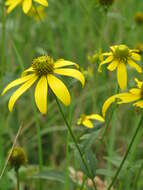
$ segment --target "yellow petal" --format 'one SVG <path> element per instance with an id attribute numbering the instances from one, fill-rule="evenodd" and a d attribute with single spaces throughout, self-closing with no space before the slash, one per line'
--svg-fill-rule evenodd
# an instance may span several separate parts
<path id="1" fill-rule="evenodd" d="M 67 66 L 74 66 L 78 68 L 79 68 L 79 65 L 70 61 L 64 60 L 65 59 L 60 59 L 56 61 L 54 65 L 54 68 L 59 68 Z"/>
<path id="2" fill-rule="evenodd" d="M 70 104 L 70 95 L 68 90 L 64 83 L 56 77 L 54 75 L 50 74 L 49 74 L 47 78 L 48 78 L 48 83 L 51 89 L 58 98 L 67 106 Z"/>
<path id="3" fill-rule="evenodd" d="M 103 117 L 97 114 L 92 114 L 90 115 L 89 116 L 88 114 L 87 119 L 91 119 L 103 122 L 105 121 Z"/>
<path id="4" fill-rule="evenodd" d="M 23 0 L 23 2 L 22 7 L 25 14 L 27 14 L 31 8 L 32 6 L 32 0 Z"/>
<path id="5" fill-rule="evenodd" d="M 114 61 L 112 62 L 108 65 L 107 69 L 111 71 L 115 70 L 118 65 L 118 61 Z"/>
<path id="6" fill-rule="evenodd" d="M 130 66 L 131 67 L 135 68 L 137 72 L 142 73 L 142 68 L 140 66 L 130 59 L 129 58 L 128 63 Z"/>
<path id="7" fill-rule="evenodd" d="M 41 77 L 38 82 L 35 89 L 35 101 L 37 106 L 39 110 L 42 114 L 46 114 L 47 110 L 47 101 L 48 85 L 46 76 L 41 76 Z"/>
<path id="8" fill-rule="evenodd" d="M 48 7 L 48 3 L 47 0 L 33 0 L 36 2 L 46 7 Z"/>
<path id="9" fill-rule="evenodd" d="M 139 101 L 133 104 L 133 106 L 134 106 L 138 107 L 143 108 L 143 100 Z"/>
<path id="10" fill-rule="evenodd" d="M 98 68 L 98 72 L 99 72 L 103 71 L 101 70 L 101 66 L 110 62 L 113 60 L 113 56 L 110 56 L 107 58 L 102 62 L 100 64 Z"/>
<path id="11" fill-rule="evenodd" d="M 111 56 L 112 54 L 112 52 L 105 52 L 107 53 L 102 53 L 103 56 Z"/>
<path id="12" fill-rule="evenodd" d="M 66 68 L 64 69 L 56 69 L 55 68 L 54 73 L 66 76 L 70 76 L 80 81 L 82 85 L 83 86 L 84 86 L 85 80 L 84 75 L 79 71 L 75 69 L 70 69 Z"/>
<path id="13" fill-rule="evenodd" d="M 122 62 L 120 63 L 119 64 L 117 68 L 117 77 L 118 83 L 121 89 L 124 90 L 126 88 L 127 84 L 127 73 L 125 64 Z"/>
<path id="14" fill-rule="evenodd" d="M 129 103 L 137 100 L 141 98 L 140 94 L 137 95 L 129 93 L 124 93 L 121 95 L 117 97 L 121 100 L 117 102 L 119 103 L 117 104 Z"/>
<path id="15" fill-rule="evenodd" d="M 34 74 L 30 74 L 32 75 L 28 75 L 24 77 L 22 77 L 13 81 L 5 87 L 2 93 L 2 95 L 3 95 L 10 89 L 25 82 L 29 80 L 35 76 Z"/>
<path id="16" fill-rule="evenodd" d="M 14 92 L 10 98 L 8 106 L 10 111 L 12 111 L 13 107 L 17 100 L 24 92 L 30 88 L 37 79 L 38 78 L 35 74 L 35 76 L 32 76 L 34 77 L 23 84 L 23 85 Z"/>
<path id="17" fill-rule="evenodd" d="M 139 54 L 135 53 L 131 53 L 131 58 L 132 58 L 137 61 L 140 61 L 141 60 L 141 56 Z"/>
<path id="18" fill-rule="evenodd" d="M 135 95 L 140 95 L 141 94 L 141 90 L 137 88 L 133 88 L 129 90 L 129 92 Z"/>
<path id="19" fill-rule="evenodd" d="M 136 77 L 135 79 L 134 79 L 138 88 L 141 88 L 143 84 L 143 82 L 138 80 Z"/>
<path id="20" fill-rule="evenodd" d="M 8 1 L 6 4 L 6 6 L 9 6 L 7 10 L 8 14 L 9 13 L 17 6 L 19 6 L 17 5 L 21 3 L 21 0 L 16 0 L 14 1 Z"/>
<path id="21" fill-rule="evenodd" d="M 108 98 L 104 103 L 102 107 L 102 113 L 103 117 L 105 117 L 107 110 L 112 103 L 115 102 L 118 95 L 116 95 L 118 94 L 114 95 Z"/>
<path id="22" fill-rule="evenodd" d="M 89 128 L 93 128 L 94 126 L 90 120 L 86 119 L 85 119 L 82 124 L 86 127 Z"/>
<path id="23" fill-rule="evenodd" d="M 33 72 L 34 71 L 33 67 L 31 67 L 23 71 L 21 76 L 26 76 L 29 72 Z"/>

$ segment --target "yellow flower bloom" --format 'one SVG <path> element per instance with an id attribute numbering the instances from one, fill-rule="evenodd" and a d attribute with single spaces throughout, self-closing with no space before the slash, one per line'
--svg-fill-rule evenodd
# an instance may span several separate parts
<path id="1" fill-rule="evenodd" d="M 129 90 L 130 91 L 126 93 L 122 93 L 116 94 L 108 98 L 103 105 L 102 109 L 102 113 L 105 118 L 105 115 L 109 107 L 113 102 L 117 101 L 118 104 L 120 104 L 134 102 L 136 102 L 132 104 L 137 107 L 143 108 L 143 82 L 138 80 L 138 79 L 135 78 L 136 86 L 136 87 Z"/>
<path id="2" fill-rule="evenodd" d="M 123 91 L 126 88 L 127 84 L 127 73 L 126 68 L 127 62 L 129 66 L 135 69 L 136 69 L 137 72 L 140 73 L 142 72 L 142 68 L 137 64 L 136 65 L 135 61 L 139 61 L 141 60 L 141 56 L 137 53 L 140 51 L 136 50 L 131 50 L 125 45 L 116 45 L 109 48 L 111 48 L 111 51 L 107 53 L 103 53 L 104 56 L 108 56 L 107 57 L 103 62 L 101 62 L 98 68 L 98 71 L 101 72 L 101 66 L 105 64 L 109 64 L 107 68 L 110 71 L 115 71 L 113 70 L 117 69 L 117 80 L 120 87 Z"/>
<path id="3" fill-rule="evenodd" d="M 82 114 L 78 120 L 77 123 L 77 125 L 82 125 L 88 128 L 93 128 L 94 126 L 92 122 L 89 120 L 94 120 L 98 121 L 103 122 L 105 121 L 103 117 L 97 114 L 93 114 L 89 115 Z"/>
<path id="4" fill-rule="evenodd" d="M 26 14 L 29 12 L 32 7 L 32 5 L 33 1 L 42 5 L 43 6 L 48 7 L 48 3 L 47 0 L 6 0 L 5 6 L 6 5 L 8 7 L 7 12 L 10 13 L 13 9 L 19 5 L 22 5 L 23 12 Z"/>
<path id="5" fill-rule="evenodd" d="M 22 84 L 12 95 L 9 101 L 9 102 L 8 106 L 10 111 L 12 111 L 14 105 L 18 98 L 27 90 L 38 80 L 35 90 L 35 101 L 38 108 L 41 113 L 46 114 L 47 110 L 47 102 L 48 86 L 52 90 L 54 94 L 58 97 L 63 104 L 67 106 L 70 104 L 70 95 L 68 90 L 64 83 L 59 79 L 55 76 L 58 75 L 69 76 L 74 78 L 80 81 L 83 87 L 85 82 L 85 81 L 84 77 L 82 73 L 76 69 L 70 68 L 63 68 L 69 66 L 74 66 L 78 68 L 78 64 L 62 59 L 60 59 L 55 62 L 54 61 L 51 57 L 47 56 L 41 56 L 34 59 L 33 59 L 31 67 L 25 70 L 20 78 L 15 80 L 6 86 L 7 87 L 3 90 L 2 95 L 3 95 L 10 89 L 18 85 Z"/>
<path id="6" fill-rule="evenodd" d="M 28 13 L 28 17 L 29 16 L 35 19 L 35 21 L 40 21 L 45 19 L 46 17 L 45 8 L 42 6 L 37 6 L 35 10 L 35 7 L 32 6 L 32 7 Z"/>

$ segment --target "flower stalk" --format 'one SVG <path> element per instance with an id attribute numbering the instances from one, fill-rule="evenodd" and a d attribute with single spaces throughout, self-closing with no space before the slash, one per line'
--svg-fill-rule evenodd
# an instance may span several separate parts
<path id="1" fill-rule="evenodd" d="M 110 190 L 114 184 L 123 166 L 126 160 L 129 153 L 134 142 L 139 131 L 140 130 L 143 119 L 143 115 L 142 115 L 138 125 L 137 126 L 136 130 L 132 138 L 127 150 L 123 159 L 117 171 L 114 176 L 112 181 L 107 190 Z"/>
<path id="2" fill-rule="evenodd" d="M 87 164 L 84 158 L 82 151 L 81 151 L 76 139 L 72 131 L 71 127 L 66 119 L 66 118 L 61 107 L 59 102 L 56 96 L 55 95 L 55 99 L 58 107 L 61 114 L 68 129 L 71 136 L 76 147 L 78 151 L 82 161 L 88 173 L 88 176 L 90 176 L 90 172 Z M 97 190 L 96 185 L 93 179 L 92 180 L 94 187 L 94 189 Z"/>

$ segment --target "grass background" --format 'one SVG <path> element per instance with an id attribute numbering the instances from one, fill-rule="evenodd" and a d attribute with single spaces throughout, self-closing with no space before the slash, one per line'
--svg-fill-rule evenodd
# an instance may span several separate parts
<path id="1" fill-rule="evenodd" d="M 102 129 L 97 130 L 98 125 L 95 125 L 95 129 L 91 130 L 76 126 L 77 118 L 83 113 L 101 113 L 101 108 L 103 103 L 108 97 L 116 92 L 117 84 L 115 72 L 111 73 L 105 69 L 101 74 L 97 72 L 97 67 L 98 63 L 91 64 L 87 59 L 88 55 L 100 50 L 107 51 L 112 44 L 125 44 L 134 49 L 138 44 L 143 43 L 143 25 L 137 25 L 134 20 L 136 12 L 143 11 L 143 1 L 133 0 L 116 0 L 112 7 L 106 13 L 96 0 L 63 0 L 59 1 L 55 0 L 48 0 L 49 6 L 46 10 L 46 18 L 42 22 L 37 22 L 28 16 L 23 14 L 20 7 L 16 9 L 9 15 L 6 14 L 6 9 L 2 8 L 3 1 L 0 2 L 0 41 L 1 49 L 0 53 L 1 63 L 1 74 L 0 91 L 8 82 L 17 78 L 24 69 L 30 66 L 33 58 L 40 55 L 47 54 L 51 55 L 54 59 L 63 58 L 77 63 L 86 70 L 88 66 L 93 68 L 94 77 L 87 77 L 85 88 L 82 89 L 80 85 L 75 80 L 65 78 L 64 81 L 69 87 L 72 98 L 72 102 L 69 108 L 63 107 L 65 113 L 68 119 L 72 124 L 74 132 L 82 149 L 93 159 L 90 163 L 90 167 L 96 171 L 96 175 L 109 182 L 117 169 L 130 141 L 140 117 L 141 111 L 137 111 L 130 105 L 123 105 L 117 108 L 113 105 L 108 113 L 104 127 L 109 126 L 103 141 L 98 140 L 99 134 Z M 68 132 L 56 105 L 54 98 L 50 92 L 48 96 L 48 111 L 45 117 L 41 116 L 36 107 L 33 98 L 34 89 L 26 93 L 18 101 L 12 113 L 8 111 L 7 104 L 12 91 L 1 97 L 0 104 L 0 172 L 4 165 L 7 154 L 13 143 L 16 134 L 21 124 L 23 128 L 17 143 L 26 150 L 28 158 L 28 163 L 26 167 L 21 169 L 21 173 L 22 189 L 26 189 L 35 190 L 40 189 L 39 184 L 39 179 L 42 178 L 43 190 L 50 188 L 54 190 L 60 189 L 77 190 L 77 184 L 72 182 L 69 176 L 68 167 L 71 166 L 77 170 L 81 170 L 82 165 Z M 143 130 L 141 129 L 134 145 L 115 185 L 115 190 L 143 190 L 142 171 L 138 177 L 137 175 L 142 168 L 142 147 L 143 149 L 142 138 Z M 7 190 L 15 189 L 16 181 L 14 171 L 7 168 L 5 174 L 0 182 L 0 190 Z M 38 174 L 38 150 L 36 126 L 40 126 L 41 130 L 44 168 L 42 173 Z M 143 80 L 143 77 L 133 70 L 128 69 L 128 88 L 134 85 L 133 78 L 136 76 Z M 3 26 L 3 18 L 6 22 Z"/>

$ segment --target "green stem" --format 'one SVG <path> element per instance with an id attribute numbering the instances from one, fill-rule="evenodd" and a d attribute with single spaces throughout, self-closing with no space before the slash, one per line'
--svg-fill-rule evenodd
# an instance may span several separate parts
<path id="1" fill-rule="evenodd" d="M 55 95 L 56 102 L 58 106 L 59 110 L 61 114 L 68 129 L 71 136 L 76 147 L 78 151 L 82 161 L 87 171 L 89 178 L 91 176 L 90 173 L 88 166 L 84 158 L 82 151 L 81 151 L 76 139 L 72 131 L 71 127 L 68 122 L 63 112 L 59 102 L 56 96 Z M 97 190 L 94 180 L 91 178 L 94 186 L 94 189 Z"/>
<path id="2" fill-rule="evenodd" d="M 67 132 L 66 141 L 66 179 L 65 190 L 69 190 L 69 170 L 68 172 L 69 166 L 69 132 Z"/>
<path id="3" fill-rule="evenodd" d="M 111 188 L 114 184 L 123 166 L 125 162 L 130 151 L 133 144 L 140 129 L 143 118 L 143 115 L 140 120 L 138 125 L 137 126 L 136 130 L 132 138 L 128 148 L 122 161 L 117 171 L 114 176 L 112 181 L 107 190 L 110 190 Z"/>
<path id="4" fill-rule="evenodd" d="M 34 101 L 31 93 L 33 107 L 35 120 L 37 132 L 38 146 L 38 151 L 39 165 L 39 171 L 41 171 L 43 167 L 43 156 L 41 155 L 43 155 L 42 151 L 42 147 L 41 132 L 40 125 L 38 117 L 34 103 Z M 40 180 L 39 185 L 39 189 L 42 190 L 42 184 Z"/>
<path id="5" fill-rule="evenodd" d="M 1 42 L 1 77 L 3 75 L 6 63 L 5 65 L 5 1 L 3 0 L 1 8 L 2 8 L 2 33 L 1 37 L 2 35 Z"/>
<path id="6" fill-rule="evenodd" d="M 16 172 L 17 184 L 17 190 L 20 190 L 20 183 L 19 174 L 19 170 L 17 168 Z"/>
<path id="7" fill-rule="evenodd" d="M 135 180 L 134 184 L 133 189 L 137 189 L 137 182 L 140 177 L 143 167 L 143 163 L 142 163 L 139 169 L 135 178 Z"/>

